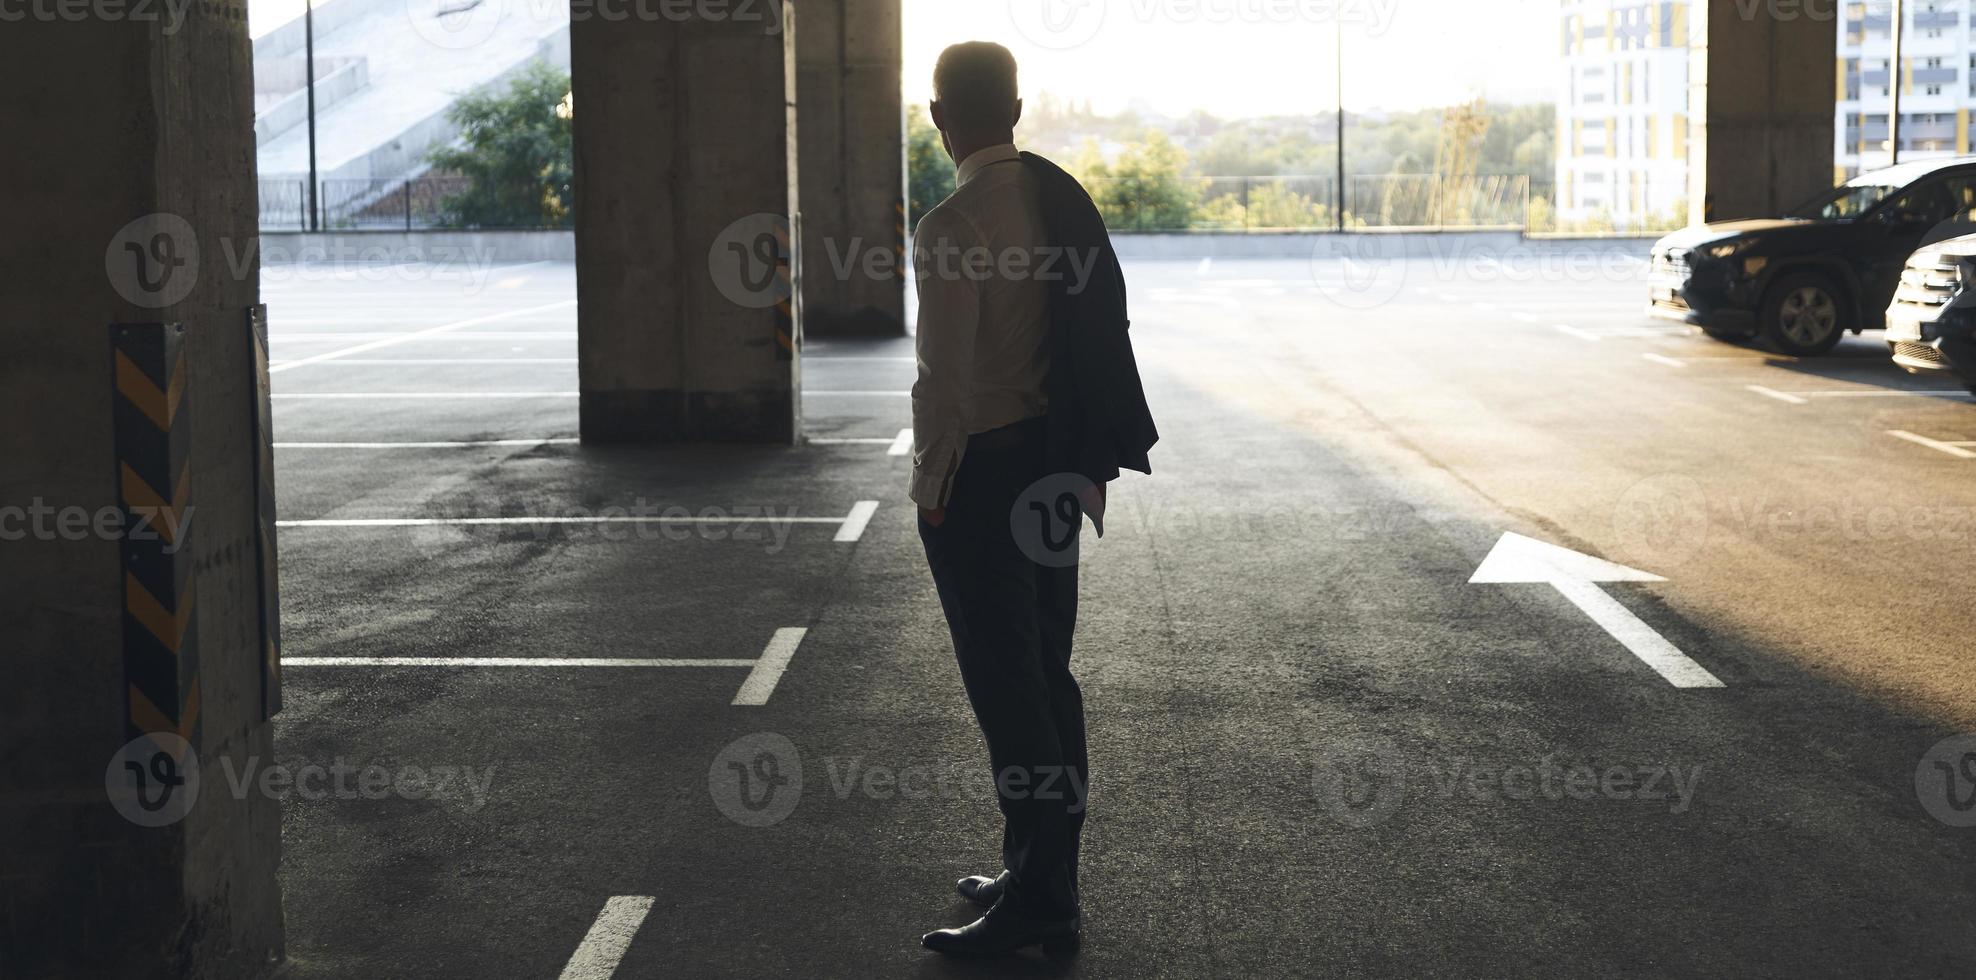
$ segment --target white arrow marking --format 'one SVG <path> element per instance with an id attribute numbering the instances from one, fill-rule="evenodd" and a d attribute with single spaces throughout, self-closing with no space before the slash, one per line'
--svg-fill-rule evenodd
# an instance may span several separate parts
<path id="1" fill-rule="evenodd" d="M 1471 578 L 1471 584 L 1544 583 L 1550 585 L 1672 685 L 1679 688 L 1720 688 L 1725 684 L 1690 658 L 1594 583 L 1605 582 L 1662 582 L 1662 577 L 1513 533 L 1505 533 Z"/>

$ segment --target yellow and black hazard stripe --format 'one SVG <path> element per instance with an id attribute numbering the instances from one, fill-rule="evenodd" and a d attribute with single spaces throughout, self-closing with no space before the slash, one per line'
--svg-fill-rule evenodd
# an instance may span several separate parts
<path id="1" fill-rule="evenodd" d="M 196 745 L 200 721 L 200 698 L 195 557 L 189 541 L 193 508 L 190 467 L 190 422 L 182 324 L 117 324 L 110 327 L 114 366 L 114 417 L 119 503 L 124 523 L 120 546 L 124 600 L 123 645 L 129 739 L 153 733 L 173 733 Z"/>
<path id="2" fill-rule="evenodd" d="M 248 310 L 247 323 L 256 389 L 252 417 L 256 464 L 254 476 L 257 513 L 255 551 L 259 605 L 262 721 L 271 719 L 281 708 L 278 551 L 277 547 L 272 418 L 266 305 L 256 305 Z"/>
<path id="3" fill-rule="evenodd" d="M 798 327 L 800 316 L 800 286 L 796 269 L 796 253 L 798 237 L 793 226 L 786 222 L 777 222 L 775 228 L 777 265 L 774 286 L 778 299 L 775 305 L 775 334 L 777 359 L 783 361 L 792 360 L 799 346 Z"/>

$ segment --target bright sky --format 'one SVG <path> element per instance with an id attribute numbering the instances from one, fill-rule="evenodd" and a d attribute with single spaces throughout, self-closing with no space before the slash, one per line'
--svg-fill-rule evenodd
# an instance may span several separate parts
<path id="1" fill-rule="evenodd" d="M 1011 48 L 1020 65 L 1025 98 L 1045 89 L 1065 98 L 1091 99 L 1100 112 L 1115 111 L 1138 99 L 1175 116 L 1199 107 L 1227 118 L 1308 112 L 1328 108 L 1335 99 L 1334 29 L 1344 24 L 1345 105 L 1352 110 L 1440 106 L 1481 96 L 1507 102 L 1552 101 L 1557 86 L 1559 13 L 1555 0 L 905 0 L 905 89 L 908 102 L 924 102 L 930 94 L 932 67 L 945 45 L 966 40 L 992 40 Z"/>

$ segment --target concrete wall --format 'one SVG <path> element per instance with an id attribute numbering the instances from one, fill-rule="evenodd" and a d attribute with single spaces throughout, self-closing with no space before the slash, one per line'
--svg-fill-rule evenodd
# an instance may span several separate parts
<path id="1" fill-rule="evenodd" d="M 798 126 L 801 149 L 802 251 L 806 329 L 816 336 L 904 333 L 904 276 L 871 277 L 861 261 L 868 251 L 903 249 L 906 166 L 901 66 L 903 41 L 901 0 L 801 0 L 796 4 Z"/>
<path id="2" fill-rule="evenodd" d="M 1825 5 L 1750 3 L 1746 0 L 1704 0 L 1706 10 L 1696 12 L 1701 25 L 1690 53 L 1690 221 L 1695 222 L 1776 215 L 1832 187 L 1834 153 L 1837 29 Z"/>
<path id="3" fill-rule="evenodd" d="M 458 128 L 448 117 L 449 105 L 413 123 L 386 141 L 381 141 L 364 152 L 348 159 L 321 161 L 320 180 L 387 180 L 424 172 L 432 148 L 458 140 Z M 500 73 L 482 85 L 481 89 L 503 89 L 522 71 L 539 59 L 566 68 L 570 65 L 568 30 L 566 26 L 541 39 L 534 52 L 513 62 Z M 270 179 L 306 178 L 305 173 L 270 173 L 263 175 Z M 318 89 L 318 122 L 324 109 L 322 90 Z M 338 98 L 345 98 L 354 93 L 353 89 Z M 273 131 L 266 138 L 273 138 L 280 131 Z"/>
<path id="4" fill-rule="evenodd" d="M 794 44 L 787 16 L 782 30 L 736 19 L 579 19 L 571 26 L 576 193 L 581 432 L 585 442 L 738 441 L 793 442 L 796 437 L 799 323 L 786 268 L 778 274 L 798 200 Z"/>
<path id="5" fill-rule="evenodd" d="M 367 58 L 350 58 L 326 63 L 318 62 L 318 81 L 315 87 L 316 110 L 319 116 L 337 103 L 360 91 L 369 84 Z M 309 91 L 300 81 L 307 71 L 298 61 L 294 66 L 294 90 L 259 113 L 255 121 L 256 144 L 263 144 L 291 128 L 307 124 Z M 259 91 L 268 91 L 264 85 Z"/>
<path id="6" fill-rule="evenodd" d="M 1528 236 L 1516 231 L 1452 231 L 1438 232 L 1254 233 L 1114 233 L 1114 248 L 1124 260 L 1176 260 L 1210 258 L 1333 258 L 1343 256 L 1390 258 L 1429 258 L 1454 254 L 1499 254 L 1511 252 L 1608 251 L 1644 255 L 1658 236 Z"/>
<path id="7" fill-rule="evenodd" d="M 0 131 L 19 152 L 0 153 L 0 187 L 15 189 L 0 251 L 9 286 L 0 290 L 0 397 L 17 423 L 0 428 L 0 506 L 50 506 L 94 515 L 118 501 L 109 323 L 168 320 L 184 322 L 190 452 L 191 558 L 197 574 L 200 722 L 192 747 L 219 785 L 220 758 L 271 757 L 271 727 L 262 717 L 251 414 L 258 405 L 243 317 L 258 295 L 257 269 L 230 274 L 222 244 L 252 239 L 256 215 L 251 67 L 244 9 L 225 3 L 189 6 L 180 29 L 127 17 L 13 23 L 0 30 Z M 0 546 L 0 641 L 9 674 L 0 688 L 0 841 L 0 974 L 9 977 L 253 977 L 267 974 L 283 950 L 278 887 L 279 806 L 257 795 L 241 801 L 209 784 L 185 820 L 145 829 L 120 816 L 106 792 L 106 770 L 127 737 L 122 568 L 115 536 L 31 534 Z M 188 259 L 195 245 L 201 259 L 140 280 L 124 241 Z M 129 236 L 127 223 L 158 213 L 183 217 Z"/>
<path id="8" fill-rule="evenodd" d="M 314 5 L 312 21 L 315 37 L 319 40 L 328 34 L 378 10 L 405 8 L 405 0 L 322 0 Z M 257 60 L 276 60 L 291 55 L 299 57 L 305 52 L 308 26 L 303 17 L 298 16 L 252 41 L 252 55 Z"/>
<path id="9" fill-rule="evenodd" d="M 261 232 L 261 260 L 268 264 L 289 264 L 298 262 L 343 261 L 391 261 L 472 262 L 477 265 L 534 262 L 574 262 L 577 255 L 574 231 L 474 231 L 426 230 L 403 231 L 380 230 L 309 233 L 297 232 Z"/>

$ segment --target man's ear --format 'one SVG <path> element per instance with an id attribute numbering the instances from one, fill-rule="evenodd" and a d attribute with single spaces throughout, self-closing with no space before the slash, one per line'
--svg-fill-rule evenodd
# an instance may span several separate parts
<path id="1" fill-rule="evenodd" d="M 1013 116 L 1011 120 L 1011 127 L 1012 129 L 1021 121 L 1023 106 L 1023 101 L 1019 98 L 1015 101 Z"/>
<path id="2" fill-rule="evenodd" d="M 929 112 L 932 123 L 936 129 L 944 131 L 947 127 L 945 123 L 943 105 L 939 100 L 931 100 L 929 104 Z"/>

